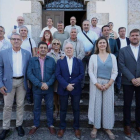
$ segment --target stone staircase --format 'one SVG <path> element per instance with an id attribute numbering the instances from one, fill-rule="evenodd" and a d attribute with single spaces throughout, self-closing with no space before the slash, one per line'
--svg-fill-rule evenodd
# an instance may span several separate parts
<path id="1" fill-rule="evenodd" d="M 83 91 L 82 92 L 83 102 L 84 103 L 80 104 L 81 115 L 80 113 L 80 124 L 81 128 L 91 128 L 92 126 L 88 124 L 88 116 L 87 114 L 88 110 L 89 92 L 89 77 L 86 76 L 85 87 Z M 118 129 L 123 128 L 123 113 L 122 115 L 123 107 L 123 94 L 121 90 L 121 94 L 117 95 L 115 93 L 115 128 Z M 25 100 L 25 104 L 24 111 L 25 109 L 24 116 L 24 121 L 23 126 L 25 127 L 29 127 L 33 125 L 33 104 L 28 104 Z M 66 118 L 67 122 L 67 127 L 70 128 L 72 127 L 73 119 L 73 115 L 71 105 L 69 104 L 67 116 Z M 42 104 L 42 111 L 40 121 L 41 119 L 41 127 L 45 127 L 47 121 L 45 111 L 45 104 Z M 16 107 L 14 104 L 11 120 L 11 127 L 15 127 L 16 113 Z M 2 127 L 2 122 L 3 118 L 2 115 L 3 107 L 2 98 L 3 98 L 1 94 L 0 96 L 0 127 Z M 134 114 L 135 107 L 135 103 L 133 99 L 132 108 L 131 118 L 132 120 L 132 126 L 134 126 L 135 115 Z M 60 118 L 59 117 L 55 120 L 54 121 L 54 126 L 59 127 Z"/>

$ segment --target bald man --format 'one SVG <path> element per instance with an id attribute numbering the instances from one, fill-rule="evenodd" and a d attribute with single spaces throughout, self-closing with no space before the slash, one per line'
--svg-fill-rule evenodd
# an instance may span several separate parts
<path id="1" fill-rule="evenodd" d="M 66 114 L 68 106 L 68 101 L 69 95 L 71 98 L 71 104 L 73 109 L 74 119 L 73 123 L 74 121 L 73 127 L 75 131 L 75 134 L 76 138 L 80 138 L 81 137 L 81 133 L 79 129 L 79 123 L 80 113 L 79 106 L 81 94 L 81 82 L 84 76 L 84 69 L 83 64 L 81 60 L 73 56 L 74 54 L 74 48 L 72 44 L 71 43 L 67 43 L 64 47 L 65 55 L 66 55 L 63 59 L 59 59 L 57 62 L 56 72 L 55 72 L 57 80 L 58 80 L 58 89 L 57 93 L 59 94 L 60 110 L 60 129 L 58 132 L 57 136 L 58 138 L 62 138 L 64 134 L 66 127 L 66 123 L 65 118 L 66 120 Z"/>
<path id="2" fill-rule="evenodd" d="M 21 26 L 23 26 L 25 21 L 23 17 L 22 16 L 18 16 L 17 19 L 17 25 L 13 25 L 13 26 L 9 32 L 7 36 L 10 40 L 12 34 L 14 33 L 18 33 L 19 35 L 19 30 Z M 28 28 L 28 37 L 31 38 L 31 32 Z"/>

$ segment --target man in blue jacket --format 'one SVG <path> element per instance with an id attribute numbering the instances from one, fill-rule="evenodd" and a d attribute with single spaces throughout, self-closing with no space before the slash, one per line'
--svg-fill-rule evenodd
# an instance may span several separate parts
<path id="1" fill-rule="evenodd" d="M 66 123 L 65 118 L 66 120 L 66 115 L 68 104 L 68 99 L 70 95 L 71 97 L 71 103 L 73 110 L 74 118 L 74 122 L 73 127 L 75 131 L 75 135 L 78 139 L 79 138 L 81 137 L 81 133 L 79 129 L 79 118 L 80 112 L 79 107 L 81 92 L 81 82 L 84 76 L 84 68 L 81 60 L 76 58 L 77 57 L 73 57 L 74 49 L 72 44 L 71 43 L 67 43 L 65 47 L 64 45 L 64 50 L 66 55 L 64 58 L 57 61 L 57 65 L 55 74 L 58 81 L 58 91 L 60 103 L 60 129 L 58 132 L 57 136 L 58 138 L 62 138 L 64 134 L 66 127 Z"/>
<path id="2" fill-rule="evenodd" d="M 52 135 L 56 134 L 56 131 L 53 125 L 53 84 L 55 80 L 55 63 L 54 59 L 48 56 L 46 56 L 48 51 L 48 45 L 44 42 L 40 42 L 38 45 L 39 53 L 39 57 L 33 57 L 29 62 L 29 64 L 27 72 L 27 76 L 28 78 L 31 82 L 33 87 L 32 86 L 34 101 L 34 125 L 30 131 L 29 130 L 29 135 L 30 135 L 34 134 L 39 127 L 40 126 L 40 122 L 41 106 L 42 98 L 44 98 L 46 104 L 46 108 L 47 112 L 46 111 L 47 117 L 47 125 L 49 130 Z"/>

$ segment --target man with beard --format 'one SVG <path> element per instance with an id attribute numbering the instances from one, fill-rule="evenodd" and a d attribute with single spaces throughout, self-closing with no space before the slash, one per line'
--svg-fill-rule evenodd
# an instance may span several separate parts
<path id="1" fill-rule="evenodd" d="M 66 31 L 64 31 L 64 23 L 61 21 L 60 20 L 57 24 L 57 28 L 58 32 L 57 30 L 53 35 L 53 39 L 57 39 L 61 41 L 61 48 L 62 48 L 64 41 L 69 38 L 69 33 Z"/>
<path id="2" fill-rule="evenodd" d="M 136 129 L 140 134 L 140 30 L 138 29 L 133 29 L 130 33 L 129 37 L 130 43 L 131 44 L 127 46 L 121 49 L 120 48 L 119 57 L 119 68 L 122 74 L 122 80 L 124 99 L 124 107 L 123 111 L 124 119 L 124 132 L 129 138 L 131 135 L 131 131 L 130 127 L 131 121 L 131 106 L 133 98 L 134 92 L 135 94 L 136 107 L 135 112 Z"/>
<path id="3" fill-rule="evenodd" d="M 70 35 L 71 28 L 76 28 L 78 33 L 81 32 L 81 27 L 76 25 L 76 17 L 74 16 L 73 15 L 70 19 L 70 24 L 72 24 L 65 27 L 65 31 L 67 31 Z"/>

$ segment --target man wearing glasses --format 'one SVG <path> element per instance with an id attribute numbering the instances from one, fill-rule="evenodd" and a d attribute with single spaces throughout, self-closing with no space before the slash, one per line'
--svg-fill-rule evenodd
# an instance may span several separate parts
<path id="1" fill-rule="evenodd" d="M 4 50 L 0 52 L 0 92 L 3 94 L 4 98 L 3 120 L 3 130 L 1 134 L 0 135 L 0 140 L 4 140 L 10 131 L 10 124 L 12 108 L 15 94 L 16 94 L 16 100 L 17 104 L 16 113 L 16 129 L 18 133 L 18 135 L 22 137 L 25 133 L 23 128 L 22 127 L 23 120 L 24 104 L 24 100 L 27 88 L 27 80 L 26 71 L 28 64 L 28 62 L 31 56 L 29 52 L 21 48 L 21 44 L 22 42 L 21 37 L 19 34 L 15 33 L 13 34 L 12 35 L 10 41 L 11 41 L 12 47 L 8 49 Z"/>
<path id="2" fill-rule="evenodd" d="M 18 16 L 17 19 L 17 25 L 14 25 L 9 32 L 7 36 L 10 40 L 12 34 L 14 33 L 18 33 L 19 35 L 19 31 L 20 27 L 24 25 L 24 21 L 25 21 L 23 17 L 22 16 Z M 31 36 L 31 32 L 28 28 L 28 37 L 31 38 L 33 38 Z"/>

